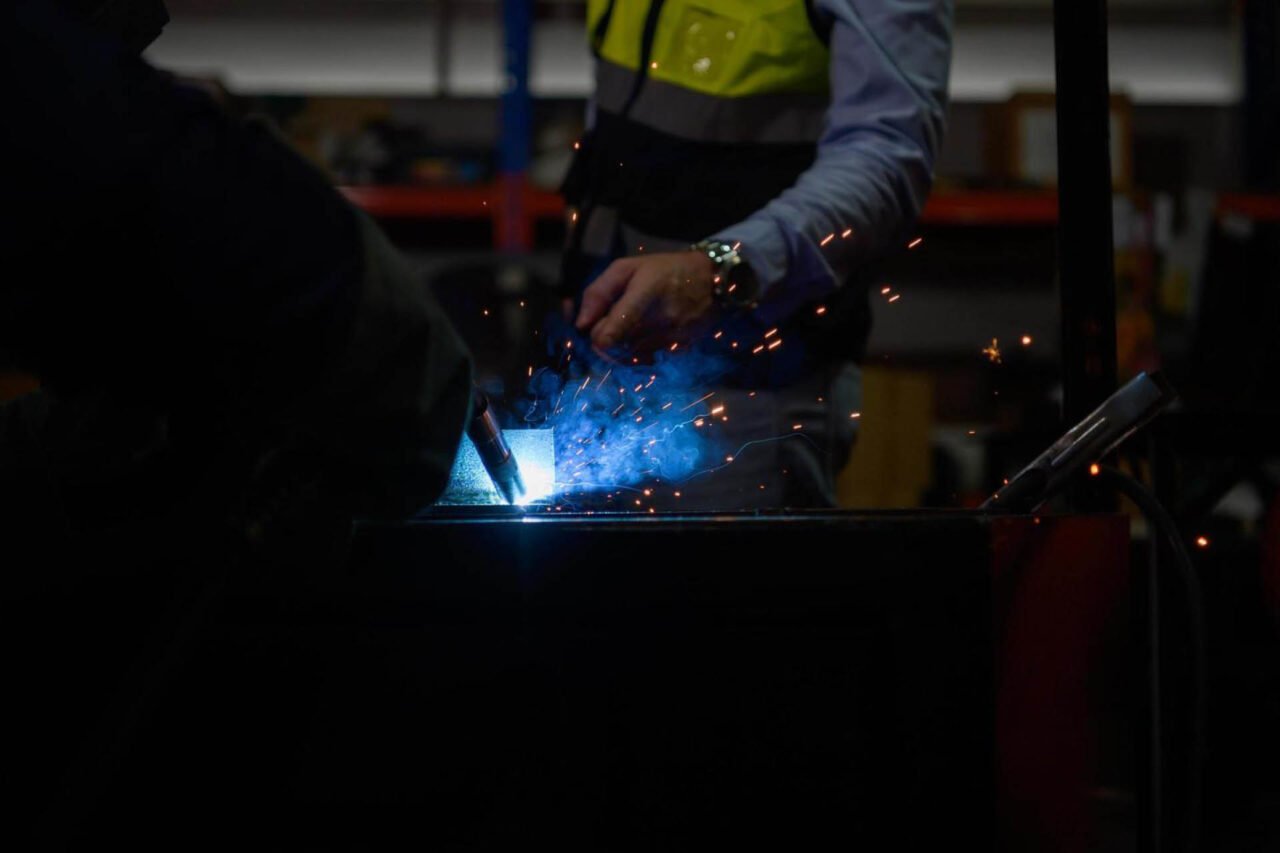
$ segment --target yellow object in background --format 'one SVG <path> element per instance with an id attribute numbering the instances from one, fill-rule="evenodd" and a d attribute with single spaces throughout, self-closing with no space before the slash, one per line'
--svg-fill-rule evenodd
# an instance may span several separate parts
<path id="1" fill-rule="evenodd" d="M 868 367 L 863 371 L 863 405 L 858 440 L 849 463 L 837 479 L 837 492 L 840 506 L 850 508 L 898 508 L 919 506 L 932 478 L 932 434 L 934 418 L 934 379 L 924 372 Z"/>

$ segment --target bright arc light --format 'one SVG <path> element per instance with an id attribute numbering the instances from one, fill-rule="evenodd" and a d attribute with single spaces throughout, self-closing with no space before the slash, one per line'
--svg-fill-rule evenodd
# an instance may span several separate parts
<path id="1" fill-rule="evenodd" d="M 555 489 L 555 464 L 554 431 L 550 429 L 530 429 L 526 430 L 506 430 L 504 435 L 519 467 L 526 490 L 525 495 L 517 501 L 518 506 L 548 501 L 553 496 Z M 464 436 L 457 453 L 447 489 L 436 504 L 448 506 L 469 505 L 505 505 L 505 501 L 497 491 L 469 438 Z"/>

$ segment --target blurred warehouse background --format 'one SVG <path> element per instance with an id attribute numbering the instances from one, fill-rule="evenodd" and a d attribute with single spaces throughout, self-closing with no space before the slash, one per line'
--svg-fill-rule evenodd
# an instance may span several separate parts
<path id="1" fill-rule="evenodd" d="M 1162 496 L 1193 542 L 1206 595 L 1212 679 L 1206 821 L 1214 850 L 1272 850 L 1280 829 L 1280 654 L 1280 248 L 1280 6 L 1273 0 L 1109 0 L 1118 378 L 1160 368 L 1180 392 L 1183 409 L 1154 428 L 1160 451 L 1124 461 L 1144 474 L 1160 473 Z M 207 87 L 233 112 L 266 120 L 376 220 L 420 268 L 474 351 L 482 385 L 495 396 L 519 394 L 545 343 L 538 338 L 551 311 L 567 222 L 559 188 L 582 130 L 593 74 L 584 32 L 585 0 L 537 0 L 515 17 L 501 0 L 165 0 L 172 20 L 146 55 L 151 63 Z M 1058 268 L 1053 13 L 1051 0 L 957 0 L 948 126 L 933 190 L 911 244 L 889 263 L 872 298 L 874 312 L 857 449 L 840 479 L 840 502 L 849 508 L 974 507 L 1062 432 L 1061 310 L 1056 278 Z M 0 372 L 0 402 L 34 387 L 29 377 Z M 509 71 L 510 51 L 528 45 L 527 91 Z M 1134 511 L 1135 566 L 1143 559 L 1146 530 Z M 1117 768 L 1133 756 L 1112 752 Z"/>

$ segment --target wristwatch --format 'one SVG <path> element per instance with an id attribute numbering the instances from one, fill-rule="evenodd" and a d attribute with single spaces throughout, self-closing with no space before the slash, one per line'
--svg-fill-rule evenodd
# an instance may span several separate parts
<path id="1" fill-rule="evenodd" d="M 715 266 L 717 271 L 712 297 L 723 307 L 734 309 L 747 309 L 755 306 L 759 296 L 759 284 L 754 272 L 733 245 L 721 241 L 703 240 L 692 245 L 689 249 L 707 255 Z"/>

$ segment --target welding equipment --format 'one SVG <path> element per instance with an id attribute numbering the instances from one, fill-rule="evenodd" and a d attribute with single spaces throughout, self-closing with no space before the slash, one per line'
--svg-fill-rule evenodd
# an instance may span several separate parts
<path id="1" fill-rule="evenodd" d="M 484 467 L 498 491 L 509 504 L 513 504 L 526 494 L 526 488 L 514 455 L 493 412 L 487 397 L 481 390 L 474 389 L 472 412 L 466 434 L 471 440 Z"/>
<path id="2" fill-rule="evenodd" d="M 1087 464 L 1097 462 L 1171 403 L 1176 395 L 1161 373 L 1141 373 L 1106 400 L 1021 471 L 982 505 L 982 509 L 1005 512 L 1031 512 L 1056 493 Z"/>

